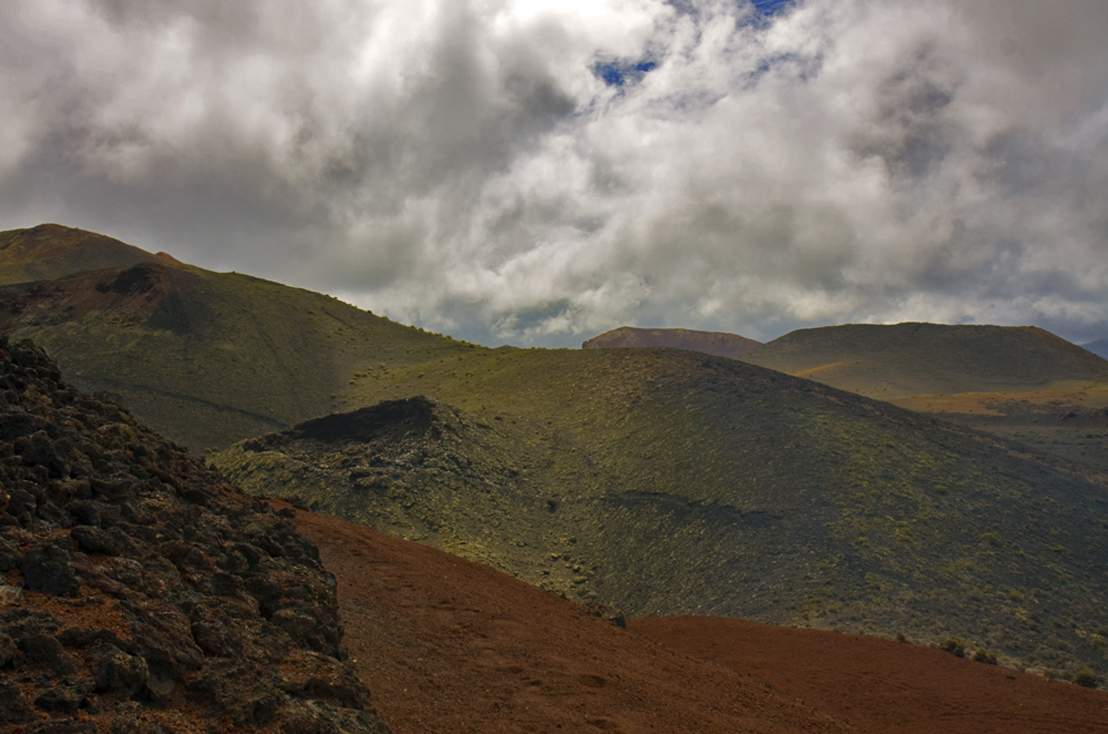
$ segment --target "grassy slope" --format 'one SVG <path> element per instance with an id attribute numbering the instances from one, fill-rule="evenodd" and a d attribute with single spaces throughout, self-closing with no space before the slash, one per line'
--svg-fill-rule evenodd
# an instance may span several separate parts
<path id="1" fill-rule="evenodd" d="M 54 281 L 0 288 L 0 326 L 15 338 L 31 338 L 49 350 L 72 381 L 82 389 L 115 391 L 138 417 L 167 436 L 196 450 L 226 446 L 245 437 L 282 428 L 334 409 L 337 400 L 349 390 L 355 369 L 367 364 L 392 365 L 466 349 L 464 344 L 389 321 L 327 296 L 239 274 L 211 272 L 167 259 L 152 264 L 82 273 Z"/>
<path id="2" fill-rule="evenodd" d="M 350 404 L 422 394 L 434 399 L 441 430 L 366 444 L 331 445 L 274 437 L 226 451 L 217 461 L 248 489 L 265 495 L 278 486 L 320 509 L 443 547 L 576 597 L 612 603 L 635 615 L 701 613 L 936 640 L 955 634 L 1015 662 L 1070 673 L 1080 665 L 1106 671 L 1108 514 L 1105 478 L 989 437 L 833 389 L 734 361 L 672 350 L 504 351 L 474 349 L 422 364 L 364 372 Z"/>
<path id="3" fill-rule="evenodd" d="M 82 230 L 51 224 L 43 224 L 32 228 L 0 232 L 0 285 L 6 285 L 58 278 L 86 270 L 133 265 L 140 262 L 157 262 L 160 258 L 140 249 L 105 236 Z"/>

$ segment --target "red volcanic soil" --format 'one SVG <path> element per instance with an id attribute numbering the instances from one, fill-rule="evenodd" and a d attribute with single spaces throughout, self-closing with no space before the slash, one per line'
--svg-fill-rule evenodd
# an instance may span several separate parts
<path id="1" fill-rule="evenodd" d="M 823 732 L 833 734 L 858 731 L 768 689 L 762 681 L 727 668 L 680 654 L 583 612 L 579 606 L 486 567 L 417 544 L 395 539 L 352 524 L 297 510 L 294 523 L 319 548 L 323 563 L 337 578 L 345 644 L 374 696 L 374 707 L 395 734 L 435 733 L 644 732 L 762 733 Z"/>
<path id="2" fill-rule="evenodd" d="M 962 659 L 940 651 L 885 640 L 769 626 L 718 618 L 634 619 L 627 631 L 585 613 L 581 607 L 484 566 L 345 522 L 297 510 L 294 523 L 318 547 L 325 566 L 336 575 L 347 646 L 373 696 L 378 713 L 396 734 L 431 732 L 795 732 L 1077 734 L 1108 734 L 1108 694 Z"/>
<path id="3" fill-rule="evenodd" d="M 1087 689 L 957 657 L 937 649 L 917 647 L 890 640 L 801 629 L 779 628 L 736 619 L 682 617 L 633 620 L 629 629 L 680 652 L 761 677 L 782 694 L 798 698 L 817 709 L 849 721 L 865 731 L 911 734 L 1032 734 L 1108 734 L 1108 692 Z"/>

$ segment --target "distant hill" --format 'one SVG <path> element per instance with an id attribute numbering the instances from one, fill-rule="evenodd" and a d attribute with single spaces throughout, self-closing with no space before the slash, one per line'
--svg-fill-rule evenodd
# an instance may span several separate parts
<path id="1" fill-rule="evenodd" d="M 135 415 L 167 436 L 194 449 L 226 446 L 245 437 L 283 428 L 336 409 L 358 370 L 386 370 L 411 361 L 468 349 L 465 344 L 390 321 L 327 296 L 235 273 L 214 273 L 83 231 L 49 225 L 0 234 L 0 267 L 14 267 L 24 253 L 55 253 L 57 260 L 46 259 L 36 265 L 39 270 L 62 271 L 82 263 L 99 268 L 51 280 L 0 287 L 0 330 L 16 338 L 31 338 L 47 348 L 76 385 L 91 391 L 104 390 L 118 394 Z M 138 262 L 120 267 L 105 264 L 118 259 Z"/>
<path id="2" fill-rule="evenodd" d="M 1091 352 L 1103 358 L 1108 359 L 1108 339 L 1102 339 L 1081 345 L 1083 349 Z"/>
<path id="3" fill-rule="evenodd" d="M 103 235 L 53 224 L 43 224 L 33 228 L 0 232 L 0 285 L 53 279 L 88 270 L 128 266 L 143 262 L 164 262 L 168 256 L 157 256 Z"/>
<path id="4" fill-rule="evenodd" d="M 1100 636 L 1106 628 L 1108 533 L 1107 477 L 1019 446 L 845 392 L 736 361 L 673 349 L 472 351 L 359 378 L 353 401 L 365 407 L 243 442 L 212 458 L 233 480 L 252 494 L 289 496 L 308 507 L 451 551 L 578 600 L 610 603 L 633 615 L 709 614 L 909 638 L 936 643 L 955 635 L 1012 663 L 1070 675 L 1078 667 L 1108 668 Z"/>
<path id="5" fill-rule="evenodd" d="M 1108 472 L 1108 430 L 1097 428 L 1108 405 L 1108 361 L 1039 328 L 908 323 L 892 325 L 844 325 L 794 331 L 742 356 L 744 360 L 919 411 L 936 414 Z"/>
<path id="6" fill-rule="evenodd" d="M 796 330 L 743 355 L 745 361 L 886 400 L 922 394 L 944 394 L 1037 388 L 1059 380 L 1108 381 L 1108 362 L 1038 327 L 1006 327 L 986 325 L 946 325 L 922 323 L 905 323 L 893 325 L 856 324 Z"/>
<path id="7" fill-rule="evenodd" d="M 623 326 L 592 338 L 581 344 L 584 349 L 651 347 L 670 347 L 730 358 L 738 358 L 761 344 L 757 341 L 733 334 L 722 332 L 708 332 L 677 328 L 665 328 L 647 329 Z"/>

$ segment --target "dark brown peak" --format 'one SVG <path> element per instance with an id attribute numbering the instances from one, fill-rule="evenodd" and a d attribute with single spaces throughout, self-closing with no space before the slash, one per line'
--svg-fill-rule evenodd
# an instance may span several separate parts
<path id="1" fill-rule="evenodd" d="M 761 342 L 726 332 L 712 332 L 678 328 L 643 328 L 623 326 L 587 340 L 582 345 L 582 349 L 657 347 L 668 347 L 700 352 L 730 358 L 735 358 L 759 346 Z"/>

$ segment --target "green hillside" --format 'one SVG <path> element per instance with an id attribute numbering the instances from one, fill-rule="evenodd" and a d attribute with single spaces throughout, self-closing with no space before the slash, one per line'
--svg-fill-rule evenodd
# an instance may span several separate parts
<path id="1" fill-rule="evenodd" d="M 663 349 L 567 351 L 474 349 L 415 366 L 363 370 L 350 405 L 400 400 L 240 444 L 215 457 L 221 468 L 250 492 L 291 496 L 318 509 L 459 553 L 570 596 L 613 604 L 633 615 L 709 614 L 881 634 L 935 643 L 954 635 L 1016 664 L 1064 674 L 1085 666 L 1108 671 L 1108 572 L 1108 479 L 1000 440 L 814 383 L 727 359 Z"/>
<path id="2" fill-rule="evenodd" d="M 165 256 L 157 256 L 103 235 L 53 224 L 43 224 L 33 228 L 0 232 L 0 285 L 5 285 L 53 279 L 88 270 L 128 266 L 143 262 L 173 261 Z"/>
<path id="3" fill-rule="evenodd" d="M 332 410 L 350 389 L 354 371 L 366 364 L 393 366 L 467 349 L 466 345 L 387 320 L 324 295 L 234 273 L 215 273 L 162 257 L 152 256 L 136 265 L 88 271 L 49 281 L 0 287 L 0 328 L 14 339 L 29 338 L 48 349 L 75 385 L 90 391 L 104 390 L 117 393 L 138 418 L 174 440 L 193 448 L 223 447 L 248 436 L 280 429 Z M 102 241 L 88 238 L 79 260 L 99 266 L 116 255 L 114 246 L 103 252 Z M 36 236 L 37 229 L 0 234 L 9 250 L 26 249 L 20 242 Z"/>

